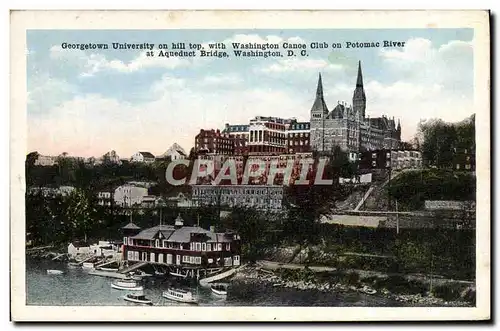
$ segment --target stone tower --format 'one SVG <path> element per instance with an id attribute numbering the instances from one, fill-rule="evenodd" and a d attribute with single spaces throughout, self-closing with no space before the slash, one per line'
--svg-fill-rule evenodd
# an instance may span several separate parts
<path id="1" fill-rule="evenodd" d="M 361 63 L 359 60 L 358 67 L 358 72 L 357 76 L 356 87 L 353 96 L 353 107 L 354 113 L 360 114 L 359 115 L 360 119 L 364 119 L 365 117 L 366 103 L 366 98 L 364 89 L 363 84 L 363 79 L 362 74 Z"/>
<path id="2" fill-rule="evenodd" d="M 317 88 L 315 100 L 311 109 L 310 132 L 310 141 L 311 149 L 315 151 L 324 151 L 324 144 L 325 134 L 324 136 L 325 122 L 326 118 L 329 112 L 326 104 L 324 99 L 322 81 L 321 72 L 319 75 Z"/>

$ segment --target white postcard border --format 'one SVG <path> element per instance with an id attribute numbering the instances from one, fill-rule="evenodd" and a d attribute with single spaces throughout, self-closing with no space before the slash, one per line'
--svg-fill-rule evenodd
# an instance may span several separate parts
<path id="1" fill-rule="evenodd" d="M 168 12 L 156 11 L 16 11 L 11 13 L 11 52 L 10 167 L 11 281 L 11 312 L 13 321 L 246 321 L 332 321 L 463 320 L 485 319 L 490 317 L 490 195 L 490 44 L 488 11 L 380 11 L 172 11 Z M 76 307 L 26 306 L 25 239 L 25 168 L 27 123 L 26 52 L 26 31 L 31 29 L 173 29 L 237 29 L 242 28 L 309 29 L 425 28 L 474 28 L 474 106 L 476 115 L 477 173 L 477 210 L 476 253 L 477 308 L 396 308 L 360 307 L 198 307 L 138 307 L 80 306 Z"/>

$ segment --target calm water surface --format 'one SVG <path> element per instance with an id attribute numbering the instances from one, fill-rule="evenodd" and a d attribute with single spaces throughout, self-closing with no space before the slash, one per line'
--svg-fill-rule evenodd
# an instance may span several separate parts
<path id="1" fill-rule="evenodd" d="M 72 269 L 67 267 L 66 263 L 47 261 L 36 261 L 27 259 L 27 305 L 106 306 L 124 306 L 136 304 L 123 301 L 122 296 L 128 292 L 112 289 L 110 285 L 114 279 L 90 275 L 81 269 Z M 199 294 L 199 306 L 393 306 L 403 306 L 400 302 L 376 296 L 372 296 L 356 293 L 324 293 L 312 290 L 302 291 L 286 288 L 275 288 L 271 286 L 262 284 L 246 284 L 236 281 L 231 283 L 227 297 L 219 297 L 212 293 L 209 288 L 193 287 L 192 291 Z M 161 297 L 162 291 L 166 290 L 169 285 L 169 280 L 150 277 L 144 284 L 145 288 L 143 292 L 156 305 L 184 305 Z M 47 275 L 47 269 L 57 269 L 66 272 L 61 275 Z"/>

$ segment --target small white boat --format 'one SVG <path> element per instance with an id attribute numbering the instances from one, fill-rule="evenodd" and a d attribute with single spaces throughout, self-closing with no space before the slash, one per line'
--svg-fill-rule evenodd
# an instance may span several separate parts
<path id="1" fill-rule="evenodd" d="M 142 291 L 144 286 L 138 285 L 136 281 L 132 279 L 121 279 L 123 280 L 118 280 L 112 283 L 111 286 L 112 288 L 122 290 L 138 291 Z"/>
<path id="2" fill-rule="evenodd" d="M 87 269 L 93 269 L 94 267 L 94 263 L 89 262 L 85 262 L 82 264 L 82 268 Z"/>
<path id="3" fill-rule="evenodd" d="M 98 270 L 105 271 L 116 272 L 120 269 L 116 268 L 111 268 L 99 267 Z"/>
<path id="4" fill-rule="evenodd" d="M 192 294 L 192 292 L 186 290 L 173 288 L 170 288 L 165 291 L 162 294 L 163 297 L 171 300 L 174 301 L 186 303 L 197 303 L 198 299 Z"/>
<path id="5" fill-rule="evenodd" d="M 227 295 L 227 288 L 228 288 L 227 284 L 213 284 L 212 286 L 211 284 L 211 289 L 214 294 L 221 295 Z"/>
<path id="6" fill-rule="evenodd" d="M 366 286 L 364 286 L 364 287 L 360 289 L 360 291 L 366 294 L 372 295 L 377 293 L 378 292 L 374 289 L 370 288 Z"/>
<path id="7" fill-rule="evenodd" d="M 63 271 L 59 270 L 47 270 L 47 274 L 55 275 L 59 275 L 64 273 Z"/>
<path id="8" fill-rule="evenodd" d="M 81 266 L 79 263 L 73 262 L 69 262 L 68 265 L 69 268 L 77 268 Z"/>
<path id="9" fill-rule="evenodd" d="M 286 283 L 282 282 L 278 282 L 280 283 L 275 283 L 274 282 L 273 287 L 281 287 L 286 285 Z"/>
<path id="10" fill-rule="evenodd" d="M 155 271 L 155 275 L 158 276 L 164 276 L 166 273 L 165 272 Z"/>
<path id="11" fill-rule="evenodd" d="M 151 300 L 146 298 L 144 294 L 128 294 L 123 297 L 124 300 L 131 302 L 143 304 L 152 305 L 152 301 Z"/>
<path id="12" fill-rule="evenodd" d="M 187 276 L 188 275 L 179 274 L 181 273 L 170 272 L 170 276 L 171 275 L 175 277 L 186 278 Z"/>

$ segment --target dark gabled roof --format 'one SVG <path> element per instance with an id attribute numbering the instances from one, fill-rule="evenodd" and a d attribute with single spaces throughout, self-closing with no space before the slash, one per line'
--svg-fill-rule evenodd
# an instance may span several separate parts
<path id="1" fill-rule="evenodd" d="M 311 109 L 311 113 L 314 112 L 321 112 L 324 114 L 328 114 L 328 108 L 325 102 L 323 94 L 323 90 L 321 74 L 319 74 L 316 96 L 315 100 Z"/>
<path id="2" fill-rule="evenodd" d="M 217 242 L 217 234 L 210 231 L 197 226 L 184 226 L 175 230 L 172 234 L 167 240 L 169 242 L 176 242 L 185 243 L 190 242 L 191 233 L 201 234 L 205 234 L 206 236 L 210 238 L 207 242 Z"/>
<path id="3" fill-rule="evenodd" d="M 345 107 L 345 106 L 341 104 L 337 104 L 337 106 L 328 114 L 327 118 L 329 119 L 333 119 L 342 118 L 344 117 Z"/>
<path id="4" fill-rule="evenodd" d="M 123 227 L 121 228 L 123 229 L 138 230 L 142 229 L 141 228 L 132 222 L 129 223 Z"/>
<path id="5" fill-rule="evenodd" d="M 84 241 L 73 241 L 72 243 L 74 247 L 90 247 L 90 244 L 88 242 Z"/>
<path id="6" fill-rule="evenodd" d="M 150 158 L 155 158 L 155 157 L 152 153 L 148 152 L 140 152 L 138 153 L 142 154 L 143 157 Z"/>
<path id="7" fill-rule="evenodd" d="M 154 239 L 154 238 L 158 232 L 161 232 L 164 238 L 169 238 L 172 233 L 175 229 L 173 226 L 169 225 L 159 225 L 154 227 L 143 230 L 138 234 L 137 235 L 132 237 L 134 239 L 139 239 L 150 240 Z"/>

